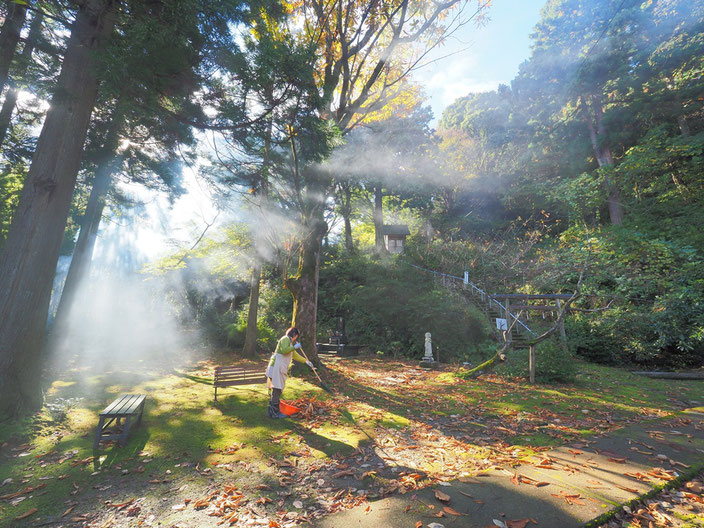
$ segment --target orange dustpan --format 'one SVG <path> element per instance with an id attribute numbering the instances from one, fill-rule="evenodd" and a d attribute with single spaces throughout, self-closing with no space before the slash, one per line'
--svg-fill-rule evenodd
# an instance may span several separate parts
<path id="1" fill-rule="evenodd" d="M 279 404 L 280 412 L 285 415 L 290 416 L 301 411 L 301 409 L 292 405 L 289 404 L 282 400 L 280 400 Z"/>

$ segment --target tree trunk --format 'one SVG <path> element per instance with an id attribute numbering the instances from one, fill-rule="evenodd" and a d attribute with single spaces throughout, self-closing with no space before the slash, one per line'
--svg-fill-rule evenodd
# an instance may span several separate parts
<path id="1" fill-rule="evenodd" d="M 677 117 L 677 119 L 678 125 L 680 129 L 681 134 L 685 136 L 689 136 L 691 135 L 691 131 L 689 125 L 685 116 L 681 115 Z"/>
<path id="2" fill-rule="evenodd" d="M 83 151 L 86 134 L 96 97 L 98 81 L 94 73 L 94 52 L 111 33 L 114 22 L 115 0 L 86 0 L 81 5 L 74 22 L 54 95 L 37 143 L 36 149 L 0 259 L 0 415 L 16 416 L 40 407 L 42 403 L 41 383 L 42 349 L 45 339 L 47 315 L 58 256 Z"/>
<path id="3" fill-rule="evenodd" d="M 257 261 L 252 268 L 250 292 L 248 315 L 247 325 L 243 350 L 243 355 L 247 357 L 255 357 L 257 350 L 257 333 L 258 305 L 260 293 L 260 286 L 262 265 Z"/>
<path id="4" fill-rule="evenodd" d="M 89 276 L 91 262 L 99 228 L 108 193 L 114 176 L 120 166 L 121 158 L 117 153 L 121 131 L 124 122 L 122 110 L 118 102 L 110 123 L 102 149 L 101 158 L 97 166 L 91 191 L 81 223 L 79 234 L 61 294 L 55 318 L 50 333 L 48 350 L 52 351 L 57 343 L 56 339 L 61 337 L 66 332 L 79 287 L 84 280 Z"/>
<path id="5" fill-rule="evenodd" d="M 258 318 L 258 306 L 260 294 L 260 287 L 262 266 L 255 251 L 255 261 L 252 272 L 247 327 L 245 335 L 245 342 L 243 348 L 243 355 L 247 357 L 255 357 L 257 352 Z M 269 179 L 271 143 L 273 130 L 273 120 L 269 119 L 266 134 L 264 141 L 263 161 L 261 170 L 259 174 L 259 184 L 262 201 L 262 206 L 266 206 L 266 201 L 268 198 Z M 272 98 L 271 92 L 267 92 L 268 100 Z"/>
<path id="6" fill-rule="evenodd" d="M 14 57 L 19 40 L 22 28 L 24 24 L 27 10 L 26 6 L 11 0 L 7 2 L 8 12 L 1 30 L 0 31 L 0 93 L 7 83 L 10 66 Z"/>
<path id="7" fill-rule="evenodd" d="M 586 120 L 594 153 L 598 164 L 600 168 L 608 168 L 614 165 L 608 141 L 606 137 L 607 133 L 603 121 L 603 110 L 600 101 L 596 95 L 590 98 L 591 107 L 594 115 L 587 115 Z M 607 175 L 606 182 L 607 188 L 609 193 L 608 198 L 608 206 L 611 223 L 615 225 L 621 225 L 623 221 L 623 207 L 618 186 L 613 183 Z"/>
<path id="8" fill-rule="evenodd" d="M 43 20 L 43 13 L 37 12 L 32 20 L 28 37 L 19 59 L 17 70 L 14 75 L 17 80 L 22 79 L 31 61 L 35 45 L 41 36 L 41 31 Z M 0 113 L 0 146 L 4 143 L 5 138 L 10 125 L 12 114 L 16 105 L 19 92 L 14 83 L 10 80 L 10 86 L 6 94 Z"/>
<path id="9" fill-rule="evenodd" d="M 383 226 L 383 197 L 382 188 L 380 185 L 374 188 L 374 203 L 373 218 L 375 229 L 375 248 L 378 253 L 383 253 L 387 250 L 384 243 Z"/>
<path id="10" fill-rule="evenodd" d="M 323 204 L 319 204 L 308 217 L 304 218 L 305 234 L 300 247 L 298 271 L 296 277 L 287 279 L 286 286 L 291 292 L 294 300 L 293 309 L 292 325 L 298 328 L 301 334 L 301 339 L 302 346 L 311 361 L 317 365 L 321 365 L 316 349 L 318 287 L 321 245 L 322 241 L 327 231 L 327 226 L 323 216 Z"/>
<path id="11" fill-rule="evenodd" d="M 350 221 L 351 213 L 351 197 L 352 191 L 351 186 L 348 182 L 343 185 L 343 196 L 344 194 L 342 209 L 342 214 L 344 222 L 344 227 L 345 245 L 350 254 L 355 252 L 354 242 L 352 236 L 351 219 Z"/>

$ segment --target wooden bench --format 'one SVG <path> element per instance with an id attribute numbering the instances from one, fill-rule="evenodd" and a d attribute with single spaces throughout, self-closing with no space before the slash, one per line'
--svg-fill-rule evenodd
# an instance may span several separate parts
<path id="1" fill-rule="evenodd" d="M 125 446 L 131 426 L 140 424 L 142 417 L 146 395 L 142 394 L 123 394 L 106 407 L 99 415 L 99 421 L 94 442 L 94 449 L 97 449 L 100 442 L 104 440 L 111 440 L 118 439 L 121 446 Z M 122 425 L 122 431 L 116 434 L 107 431 L 114 424 L 116 426 Z"/>
<path id="2" fill-rule="evenodd" d="M 266 375 L 262 368 L 253 369 L 251 368 L 233 367 L 216 367 L 214 377 L 214 390 L 215 392 L 214 399 L 217 403 L 217 394 L 218 388 L 254 384 L 262 383 L 266 382 Z"/>

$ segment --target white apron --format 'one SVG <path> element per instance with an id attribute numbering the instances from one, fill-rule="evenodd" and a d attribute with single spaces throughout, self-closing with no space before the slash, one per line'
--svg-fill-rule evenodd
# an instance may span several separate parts
<path id="1" fill-rule="evenodd" d="M 288 375 L 288 371 L 291 363 L 293 354 L 284 354 L 276 353 L 274 364 L 267 367 L 266 371 L 267 381 L 267 388 L 274 388 L 284 390 Z"/>

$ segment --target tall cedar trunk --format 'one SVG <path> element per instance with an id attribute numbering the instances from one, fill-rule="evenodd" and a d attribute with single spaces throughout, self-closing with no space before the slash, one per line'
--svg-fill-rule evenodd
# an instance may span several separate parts
<path id="1" fill-rule="evenodd" d="M 251 273 L 250 296 L 249 301 L 247 325 L 243 350 L 243 355 L 247 357 L 255 357 L 257 350 L 257 333 L 258 305 L 260 293 L 260 286 L 262 267 L 259 261 L 255 261 Z"/>
<path id="2" fill-rule="evenodd" d="M 292 325 L 298 328 L 301 334 L 301 340 L 302 346 L 310 360 L 317 365 L 321 365 L 316 348 L 317 317 L 318 286 L 321 248 L 322 241 L 327 231 L 327 225 L 324 220 L 323 213 L 323 205 L 314 208 L 310 215 L 304 219 L 305 235 L 301 243 L 297 276 L 286 281 L 286 286 L 291 292 L 294 300 L 293 309 Z"/>
<path id="3" fill-rule="evenodd" d="M 74 22 L 54 95 L 37 143 L 36 149 L 0 259 L 0 415 L 15 416 L 38 408 L 42 402 L 41 384 L 42 348 L 44 344 L 48 307 L 60 248 L 82 155 L 87 130 L 96 97 L 98 83 L 94 70 L 94 52 L 109 35 L 114 23 L 114 0 L 86 0 L 81 5 Z"/>
<path id="4" fill-rule="evenodd" d="M 588 115 L 586 120 L 594 153 L 600 168 L 613 166 L 613 161 L 608 141 L 606 137 L 607 133 L 603 120 L 603 110 L 598 96 L 592 96 L 590 99 L 593 116 Z M 611 224 L 620 225 L 623 221 L 623 208 L 621 200 L 620 191 L 617 185 L 613 184 L 607 176 L 606 183 L 609 194 L 608 199 L 608 206 Z"/>
<path id="5" fill-rule="evenodd" d="M 352 191 L 351 186 L 348 182 L 343 185 L 343 192 L 344 196 L 342 210 L 342 214 L 344 222 L 344 226 L 345 246 L 350 253 L 354 253 L 355 249 L 352 234 L 351 221 L 350 219 L 352 210 L 351 205 L 351 199 Z"/>
<path id="6" fill-rule="evenodd" d="M 382 186 L 378 186 L 374 188 L 374 203 L 373 218 L 375 230 L 375 248 L 378 253 L 382 253 L 386 250 L 384 242 L 383 227 L 383 201 Z"/>
<path id="7" fill-rule="evenodd" d="M 258 307 L 260 292 L 260 286 L 262 267 L 260 262 L 256 260 L 252 270 L 250 294 L 247 325 L 245 336 L 245 342 L 243 348 L 243 355 L 247 357 L 255 357 L 257 350 L 257 335 Z M 262 201 L 262 206 L 266 206 L 266 200 L 268 199 L 269 171 L 271 164 L 270 156 L 273 127 L 273 120 L 268 121 L 264 145 L 263 162 L 259 177 L 259 184 Z M 268 93 L 270 100 L 273 94 Z M 259 256 L 255 254 L 255 260 Z"/>
<path id="8" fill-rule="evenodd" d="M 7 82 L 10 66 L 14 57 L 20 38 L 21 30 L 24 24 L 27 10 L 26 6 L 12 0 L 7 1 L 8 12 L 4 23 L 0 32 L 0 91 L 3 90 Z"/>
<path id="9" fill-rule="evenodd" d="M 108 193 L 114 176 L 119 167 L 121 159 L 117 152 L 121 130 L 124 122 L 122 110 L 118 101 L 110 123 L 96 170 L 92 188 L 81 223 L 79 234 L 59 302 L 55 319 L 52 327 L 48 349 L 51 350 L 56 343 L 56 338 L 60 338 L 67 330 L 72 308 L 74 307 L 77 293 L 80 285 L 89 275 L 91 262 L 99 228 Z"/>
<path id="10" fill-rule="evenodd" d="M 43 12 L 37 12 L 31 22 L 29 34 L 19 59 L 17 69 L 14 73 L 15 78 L 19 79 L 23 78 L 30 63 L 35 46 L 41 36 L 41 31 L 43 20 Z M 4 143 L 5 138 L 10 125 L 12 114 L 16 105 L 19 91 L 13 82 L 9 80 L 10 86 L 5 97 L 0 113 L 0 146 Z"/>

